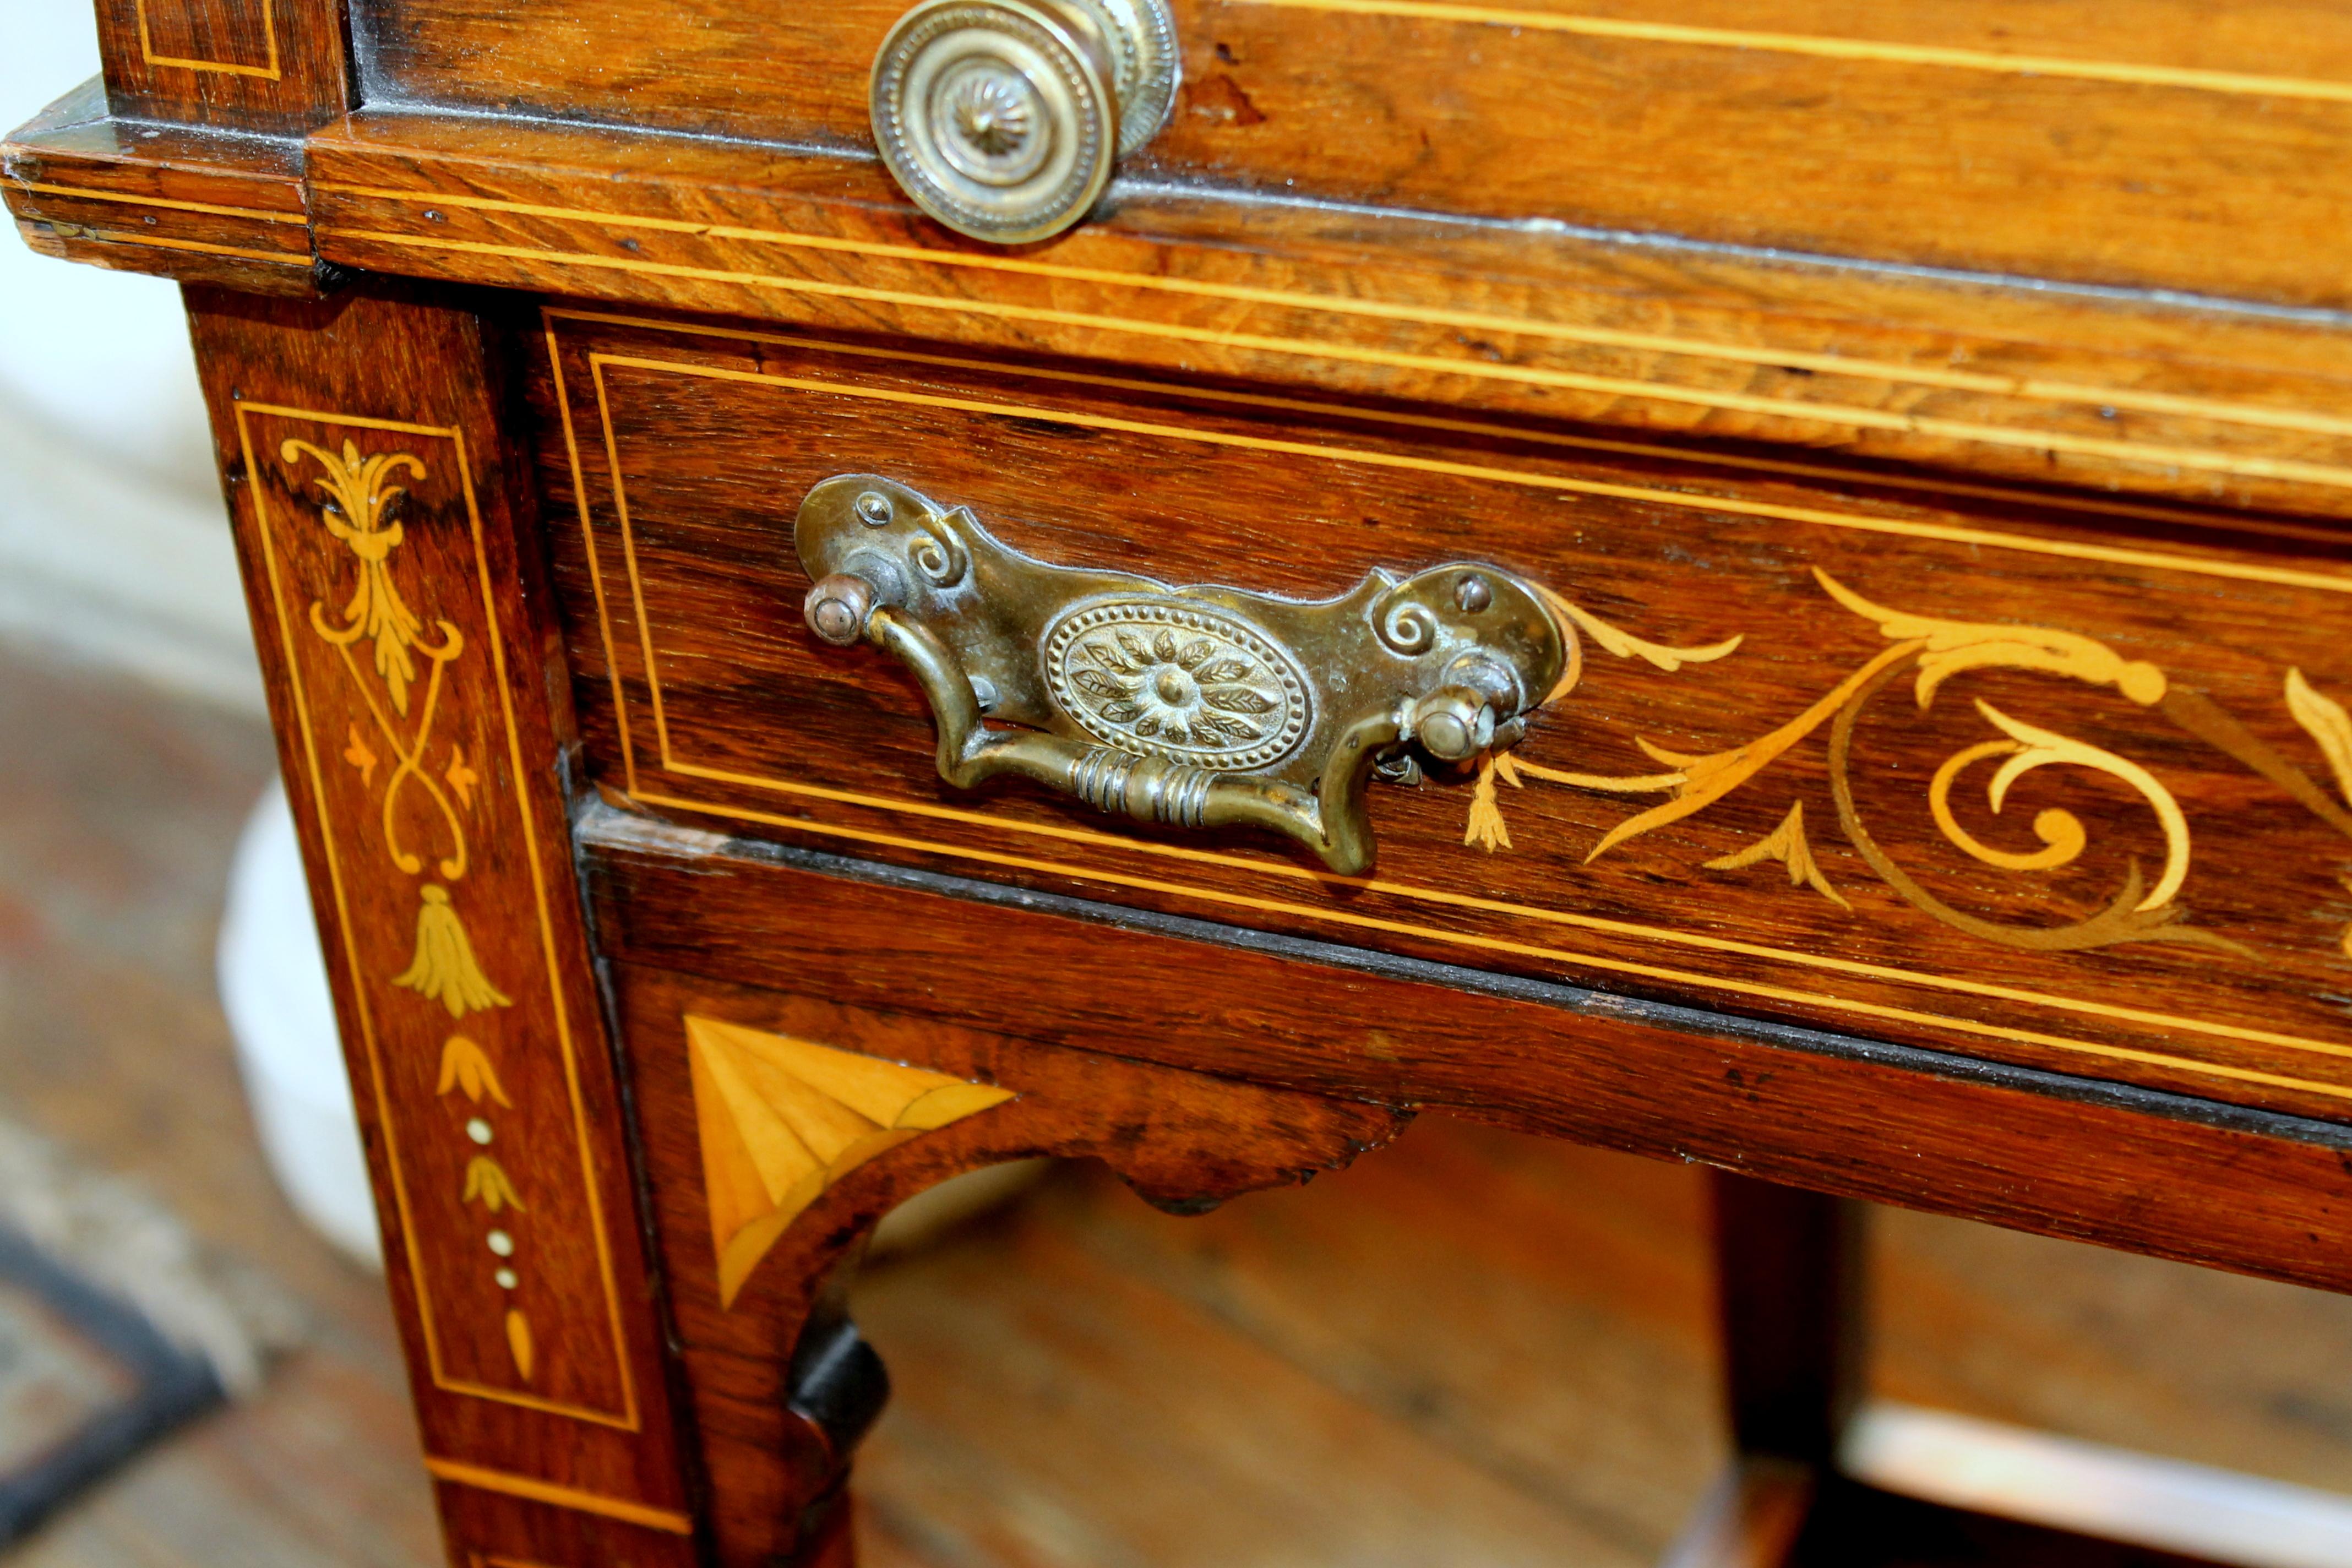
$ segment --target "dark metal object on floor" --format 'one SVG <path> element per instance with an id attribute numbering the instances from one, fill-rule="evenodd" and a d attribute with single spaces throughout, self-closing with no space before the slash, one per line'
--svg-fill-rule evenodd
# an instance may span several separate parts
<path id="1" fill-rule="evenodd" d="M 14 1230 L 0 1226 L 0 1429 L 47 1415 L 57 1431 L 20 1443 L 21 1427 L 0 1452 L 26 1447 L 30 1455 L 0 1474 L 0 1548 L 24 1539 L 61 1507 L 152 1444 L 225 1400 L 224 1392 L 208 1361 L 171 1342 L 133 1307 L 88 1281 Z M 101 1387 L 95 1400 L 83 1405 L 63 1391 L 33 1386 L 60 1359 L 96 1364 Z M 41 1345 L 36 1340 L 71 1341 Z"/>

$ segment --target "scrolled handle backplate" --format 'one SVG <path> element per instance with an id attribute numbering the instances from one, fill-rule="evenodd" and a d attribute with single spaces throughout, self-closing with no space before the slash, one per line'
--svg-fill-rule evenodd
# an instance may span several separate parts
<path id="1" fill-rule="evenodd" d="M 1303 842 L 1342 875 L 1368 871 L 1375 855 L 1364 795 L 1372 774 L 1415 775 L 1421 755 L 1452 763 L 1513 744 L 1573 658 L 1572 637 L 1529 586 L 1495 566 L 1454 562 L 1403 577 L 1378 570 L 1341 596 L 1310 604 L 1219 586 L 1175 587 L 1131 574 L 1046 564 L 1003 545 L 964 507 L 944 507 L 891 479 L 851 473 L 820 481 L 804 499 L 796 521 L 797 552 L 814 584 L 804 605 L 808 626 L 827 644 L 875 643 L 910 667 L 934 710 L 940 776 L 960 788 L 1013 773 L 1141 821 L 1192 827 L 1249 824 Z"/>

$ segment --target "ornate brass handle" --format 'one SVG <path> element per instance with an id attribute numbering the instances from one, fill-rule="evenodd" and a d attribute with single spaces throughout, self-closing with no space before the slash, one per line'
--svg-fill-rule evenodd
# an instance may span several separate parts
<path id="1" fill-rule="evenodd" d="M 1372 772 L 1417 777 L 1417 752 L 1451 763 L 1517 742 L 1528 712 L 1553 691 L 1573 650 L 1569 633 L 1527 584 L 1493 566 L 1456 562 L 1403 578 L 1378 570 L 1340 597 L 1308 604 L 1217 586 L 1173 587 L 1138 575 L 1041 563 L 994 540 L 967 508 L 944 508 L 893 479 L 852 473 L 823 480 L 804 498 L 795 524 L 799 557 L 814 583 L 804 605 L 810 628 L 836 647 L 870 640 L 913 669 L 934 711 L 940 776 L 960 788 L 1010 772 L 1142 821 L 1190 826 L 1245 824 L 1274 829 L 1309 846 L 1339 873 L 1369 870 L 1375 847 L 1362 797 Z"/>
<path id="2" fill-rule="evenodd" d="M 1164 0 L 922 0 L 896 23 L 877 52 L 869 87 L 871 121 L 882 159 L 901 188 L 933 218 L 971 237 L 1011 245 L 1045 238 L 1075 224 L 1100 197 L 1116 157 L 1136 152 L 1161 127 L 1172 104 L 1181 69 L 1173 26 Z"/>

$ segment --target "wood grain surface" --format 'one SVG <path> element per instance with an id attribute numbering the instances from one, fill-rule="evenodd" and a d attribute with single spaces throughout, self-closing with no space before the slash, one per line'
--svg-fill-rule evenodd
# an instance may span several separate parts
<path id="1" fill-rule="evenodd" d="M 2334 1000 L 2347 972 L 2347 739 L 2332 716 L 2352 687 L 2333 628 L 2352 583 L 2335 549 L 2208 530 L 2121 541 L 2061 511 L 1825 496 L 1804 487 L 1431 429 L 1376 409 L 1342 413 L 1021 363 L 551 313 L 559 384 L 541 386 L 541 467 L 592 775 L 643 807 L 703 824 L 1171 911 L 2310 1114 L 2341 1117 L 2352 1101 L 2352 1045 Z M 1481 559 L 1551 587 L 1587 612 L 1584 675 L 1500 766 L 1374 795 L 1381 861 L 1370 879 L 1335 879 L 1272 839 L 1127 826 L 1039 787 L 952 791 L 934 773 L 932 719 L 907 672 L 874 649 L 829 649 L 802 626 L 791 517 L 817 479 L 870 470 L 904 481 L 1040 559 L 1304 597 L 1338 595 L 1369 572 Z M 2025 772 L 2013 795 L 1989 793 L 2000 767 Z"/>
<path id="2" fill-rule="evenodd" d="M 210 130 L 157 126 L 109 114 L 100 83 L 94 79 L 63 97 L 0 146 L 0 186 L 25 242 L 37 252 L 65 259 L 264 293 L 306 297 L 319 293 L 323 280 L 311 248 L 299 143 L 289 138 L 226 135 Z"/>
<path id="3" fill-rule="evenodd" d="M 646 1150 L 681 1315 L 722 1561 L 762 1563 L 794 1539 L 776 1530 L 814 1492 L 822 1507 L 846 1456 L 843 1441 L 812 1442 L 809 1384 L 824 1364 L 807 1351 L 873 1217 L 926 1182 L 971 1165 L 1042 1152 L 1097 1154 L 1131 1176 L 1142 1159 L 1161 1199 L 1264 1183 L 1283 1170 L 1337 1164 L 1381 1135 L 1360 1124 L 1335 1144 L 1306 1097 L 1249 1104 L 1261 1091 L 1103 1057 L 992 1041 L 952 1022 L 981 1011 L 966 1005 L 926 1018 L 894 1010 L 888 975 L 920 973 L 929 987 L 957 983 L 951 963 L 911 968 L 905 949 L 870 973 L 865 1007 L 622 966 L 623 1023 L 648 1126 L 668 1130 Z M 715 1017 L 1013 1091 L 1013 1097 L 859 1163 L 797 1216 L 746 1289 L 728 1301 L 713 1289 L 709 1142 L 691 1137 L 709 1088 L 692 1061 L 695 1020 Z M 1719 1208 L 1734 1426 L 1750 1449 L 1829 1461 L 1843 1414 L 1864 1387 L 1857 1216 L 1832 1201 L 1734 1178 Z M 1830 1479 L 1789 1498 L 1794 1507 L 1734 1524 L 1751 1553 L 1719 1560 L 1800 1563 L 2184 1563 L 1920 1503 Z M 2178 1197 L 2196 1179 L 2145 1140 L 2057 1142 L 2026 1106 L 1981 1104 L 1972 1116 L 1924 1083 L 1908 1093 L 1879 1089 L 1874 1100 L 1905 1100 L 1948 1124 L 1977 1127 L 1971 1154 L 1983 1166 L 2006 1162 L 1984 1127 L 2001 1127 L 2045 1203 L 2070 1184 L 2049 1167 L 2116 1163 Z M 1029 946 L 1022 931 L 975 911 L 971 923 L 994 952 L 1114 994 L 1141 1028 L 1186 1037 L 1188 1060 L 1218 1056 L 1188 1025 L 1145 1003 L 1133 973 L 1079 973 Z M 838 994 L 859 979 L 812 956 L 806 940 L 781 940 L 775 914 L 764 919 L 770 969 L 787 984 Z M 740 903 L 742 885 L 715 844 L 677 843 L 703 909 Z M 1750 1154 L 1770 1141 L 1775 1071 L 1750 1062 L 1729 1076 L 1750 1085 Z M 1359 993 L 1341 1004 L 1302 973 L 1288 986 L 1303 1015 L 1368 1014 L 1388 999 Z M 645 858 L 663 835 L 599 817 L 588 838 Z M 2255 1201 L 2242 1147 L 2225 1159 L 2238 1183 L 2201 1244 Z M 1904 1166 L 1948 1176 L 1947 1153 L 1906 1138 L 1883 1145 Z M 1521 1111 L 1542 1097 L 1530 1070 L 1492 1091 Z M 1867 1138 L 1839 1141 L 1848 1180 L 1874 1156 Z M 1240 1152 L 1267 1158 L 1266 1171 L 1238 1182 L 1218 1170 Z M 669 923 L 640 881 L 630 902 L 636 919 Z M 792 905 L 809 929 L 824 927 L 832 912 L 804 896 Z M 1328 1027 L 1296 1031 L 1305 1050 L 1335 1045 Z M 870 899 L 867 918 L 889 921 L 902 911 Z M 2136 1117 L 2144 1134 L 2158 1108 L 2143 1101 Z M 680 934 L 708 951 L 709 928 Z"/>
<path id="4" fill-rule="evenodd" d="M 2020 285 L 1580 231 L 1502 227 L 1411 213 L 1233 197 L 1210 186 L 1118 186 L 1096 219 L 1053 242 L 1012 252 L 955 238 L 917 216 L 870 161 L 635 131 L 370 109 L 309 139 L 320 253 L 354 267 L 1103 360 L 1636 428 L 1657 437 L 1788 444 L 2020 480 L 2343 515 L 2352 478 L 2352 429 L 2334 415 L 2348 374 L 2336 317 L 2218 308 L 2170 296 Z M 1748 447 L 1748 461 L 1787 466 L 1794 454 Z"/>
<path id="5" fill-rule="evenodd" d="M 1591 11 L 1559 3 L 1475 7 L 1387 0 L 1181 0 L 1172 6 L 1187 84 L 1171 122 L 1132 164 L 1139 174 L 1424 211 L 1676 234 L 1693 238 L 2332 307 L 2347 301 L 2345 272 L 2326 259 L 2346 197 L 2328 151 L 2352 128 L 2352 27 L 2330 11 L 2282 2 L 2236 8 L 2226 23 L 2182 4 L 1970 7 L 1963 18 L 1927 19 L 1894 4 L 1844 5 L 1829 14 L 1786 0 Z M 866 76 L 898 0 L 865 0 L 779 13 L 696 0 L 494 4 L 482 0 L 383 0 L 354 10 L 367 96 L 845 149 L 866 143 Z"/>
<path id="6" fill-rule="evenodd" d="M 97 0 L 100 38 L 109 104 L 125 117 L 264 133 L 299 132 L 351 106 L 349 10 L 340 0 Z"/>
<path id="7" fill-rule="evenodd" d="M 173 122 L 24 127 L 15 158 L 69 174 L 11 182 L 8 195 L 37 245 L 100 263 L 280 291 L 300 284 L 269 264 L 305 247 L 351 267 L 1091 357 L 1625 427 L 1670 442 L 1707 440 L 1717 458 L 1849 484 L 1855 470 L 1750 444 L 1798 445 L 1880 465 L 1915 465 L 2084 489 L 2051 503 L 2128 519 L 2141 512 L 2100 490 L 2336 515 L 2352 511 L 2352 429 L 2332 413 L 2347 378 L 2340 321 L 2326 312 L 2253 312 L 2144 292 L 2071 290 L 1575 231 L 1542 231 L 1220 195 L 1209 188 L 1130 185 L 1079 232 L 1013 255 L 953 239 L 915 216 L 869 161 L 680 136 L 377 108 L 310 136 L 301 205 L 318 213 L 314 234 L 261 216 L 242 184 L 297 161 L 284 144 L 201 137 Z M 212 192 L 157 206 L 152 165 L 161 157 Z"/>
<path id="8" fill-rule="evenodd" d="M 529 496 L 517 494 L 492 328 L 465 309 L 370 295 L 312 307 L 191 290 L 192 317 L 289 784 L 305 847 L 385 1229 L 388 1281 L 404 1331 L 428 1457 L 459 1542 L 488 1529 L 468 1521 L 540 1512 L 592 1539 L 619 1531 L 646 1563 L 685 1562 L 691 1530 L 614 1082 L 571 868 L 556 763 L 562 695 L 533 679 L 545 647 L 528 546 Z"/>

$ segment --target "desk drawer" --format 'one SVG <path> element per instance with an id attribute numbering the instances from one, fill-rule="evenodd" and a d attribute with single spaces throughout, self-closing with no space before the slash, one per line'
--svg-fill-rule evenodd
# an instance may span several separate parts
<path id="1" fill-rule="evenodd" d="M 2352 571 L 2326 532 L 2221 531 L 2158 511 L 2099 518 L 2033 498 L 1948 500 L 1880 479 L 1843 488 L 1625 453 L 1603 441 L 912 350 L 552 310 L 540 399 L 546 510 L 592 776 L 617 802 L 689 823 L 1198 918 L 2324 1116 L 2352 1113 L 2351 659 L 2343 633 Z M 1038 561 L 1307 599 L 1342 595 L 1370 574 L 1477 560 L 1549 591 L 1581 668 L 1513 750 L 1370 794 L 1375 869 L 1343 877 L 1272 833 L 1139 826 L 1023 779 L 956 790 L 939 776 L 932 711 L 907 667 L 874 647 L 829 647 L 805 627 L 793 520 L 813 487 L 846 472 L 897 480 Z"/>
<path id="2" fill-rule="evenodd" d="M 1166 125 L 1123 166 L 1141 179 L 1436 213 L 1573 224 L 1825 254 L 2321 305 L 2346 302 L 2341 216 L 2352 196 L 2352 17 L 2339 8 L 2262 0 L 2222 7 L 2165 0 L 2094 6 L 2008 1 L 1937 7 L 1873 0 L 1628 0 L 1612 5 L 1468 5 L 1444 0 L 1171 0 L 1182 81 Z M 437 105 L 850 151 L 871 147 L 867 79 L 880 45 L 911 0 L 751 6 L 695 0 L 374 0 L 352 9 L 366 102 Z"/>

